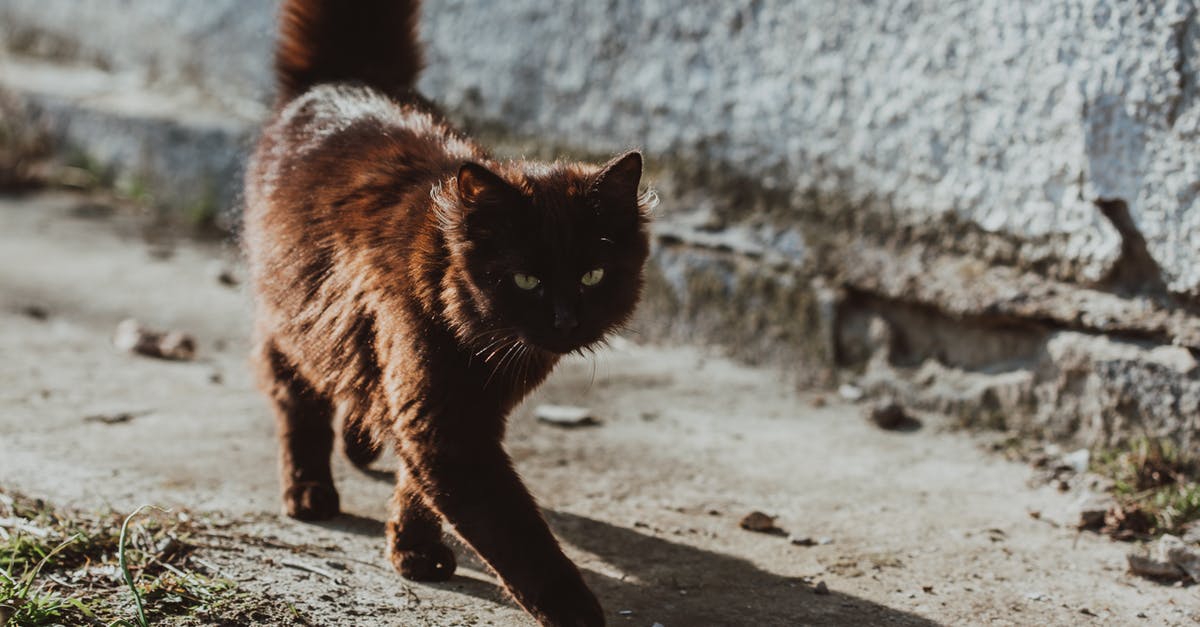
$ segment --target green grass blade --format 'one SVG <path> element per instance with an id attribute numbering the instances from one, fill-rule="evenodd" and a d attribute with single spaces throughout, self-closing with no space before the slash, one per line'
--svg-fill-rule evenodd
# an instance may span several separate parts
<path id="1" fill-rule="evenodd" d="M 146 617 L 141 595 L 137 588 L 128 565 L 126 553 L 126 541 L 128 529 L 131 521 L 145 509 L 152 508 L 165 513 L 169 511 L 153 505 L 142 505 L 135 510 L 125 518 L 122 524 L 118 542 L 118 563 L 125 582 L 131 592 L 134 599 L 138 623 L 139 627 L 149 627 L 149 623 Z"/>

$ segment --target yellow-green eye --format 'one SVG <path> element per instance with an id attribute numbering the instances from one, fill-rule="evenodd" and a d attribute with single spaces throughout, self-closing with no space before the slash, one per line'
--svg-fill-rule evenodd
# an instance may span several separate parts
<path id="1" fill-rule="evenodd" d="M 599 283 L 602 279 L 604 275 L 604 270 L 601 268 L 597 268 L 583 275 L 581 279 L 582 284 L 586 286 L 593 286 Z"/>
<path id="2" fill-rule="evenodd" d="M 540 279 L 530 275 L 519 273 L 514 273 L 513 278 L 515 283 L 521 290 L 531 290 L 536 288 L 540 283 Z"/>

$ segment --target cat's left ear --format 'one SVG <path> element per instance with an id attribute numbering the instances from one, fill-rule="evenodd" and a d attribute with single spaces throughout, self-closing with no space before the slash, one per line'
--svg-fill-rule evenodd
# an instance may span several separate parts
<path id="1" fill-rule="evenodd" d="M 638 202 L 638 189 L 642 175 L 643 161 L 641 153 L 637 151 L 631 151 L 613 159 L 607 163 L 596 177 L 590 189 L 590 193 L 600 200 L 602 206 L 607 205 L 621 207 L 636 207 Z"/>

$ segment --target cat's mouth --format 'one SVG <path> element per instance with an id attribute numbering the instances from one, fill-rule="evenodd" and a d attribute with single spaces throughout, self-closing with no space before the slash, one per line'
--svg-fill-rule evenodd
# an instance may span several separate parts
<path id="1" fill-rule="evenodd" d="M 572 335 L 568 336 L 524 338 L 524 342 L 541 350 L 555 355 L 562 356 L 581 351 L 600 342 L 602 337 L 584 337 L 580 335 Z"/>

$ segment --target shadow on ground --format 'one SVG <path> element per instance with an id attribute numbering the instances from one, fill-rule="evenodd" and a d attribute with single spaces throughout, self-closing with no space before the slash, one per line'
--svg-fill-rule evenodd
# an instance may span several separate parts
<path id="1" fill-rule="evenodd" d="M 559 539 L 596 555 L 628 576 L 618 579 L 585 569 L 585 576 L 614 619 L 623 611 L 638 624 L 648 621 L 671 625 L 848 625 L 880 624 L 930 626 L 936 623 L 908 613 L 834 591 L 818 595 L 804 581 L 763 571 L 747 560 L 670 541 L 583 516 L 561 512 L 545 512 Z M 462 573 L 443 584 L 425 584 L 492 602 L 511 604 L 495 583 Z M 318 524 L 325 528 L 362 535 L 383 534 L 383 522 L 362 516 L 345 514 L 332 521 Z M 457 542 L 460 563 L 479 570 L 485 568 L 468 549 Z"/>

